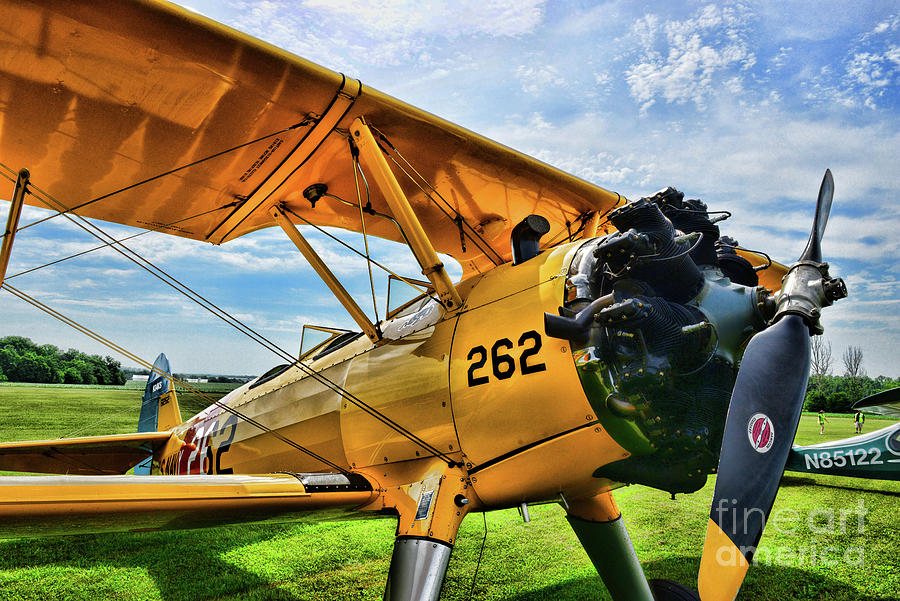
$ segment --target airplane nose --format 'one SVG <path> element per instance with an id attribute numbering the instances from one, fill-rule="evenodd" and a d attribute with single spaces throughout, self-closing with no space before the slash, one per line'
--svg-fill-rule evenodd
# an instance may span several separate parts
<path id="1" fill-rule="evenodd" d="M 672 492 L 689 492 L 702 487 L 708 474 L 715 470 L 724 423 L 742 345 L 750 334 L 764 325 L 758 305 L 762 288 L 734 283 L 724 273 L 717 260 L 718 231 L 701 201 L 684 201 L 681 194 L 669 188 L 652 197 L 632 202 L 610 213 L 609 218 L 619 231 L 584 245 L 573 260 L 567 282 L 567 297 L 559 315 L 545 314 L 546 334 L 570 341 L 583 388 L 600 421 L 614 439 L 632 454 L 629 458 L 599 467 L 595 475 L 619 481 L 642 483 Z"/>

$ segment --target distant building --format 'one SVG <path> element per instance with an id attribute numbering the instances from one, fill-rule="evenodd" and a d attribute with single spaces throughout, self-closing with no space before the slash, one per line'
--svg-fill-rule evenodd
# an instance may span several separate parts
<path id="1" fill-rule="evenodd" d="M 146 375 L 134 374 L 131 376 L 131 380 L 136 381 L 140 381 L 144 382 L 148 381 L 150 375 Z"/>

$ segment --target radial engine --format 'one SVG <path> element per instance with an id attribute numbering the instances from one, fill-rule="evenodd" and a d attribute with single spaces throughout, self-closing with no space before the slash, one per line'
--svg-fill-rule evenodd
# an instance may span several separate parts
<path id="1" fill-rule="evenodd" d="M 704 202 L 684 199 L 683 194 L 670 187 L 650 197 L 631 202 L 609 214 L 609 220 L 619 231 L 581 246 L 568 273 L 565 302 L 558 315 L 544 314 L 547 335 L 570 340 L 583 387 L 605 428 L 632 456 L 599 468 L 594 475 L 625 483 L 639 483 L 671 492 L 691 492 L 703 487 L 708 474 L 715 470 L 728 406 L 744 345 L 754 333 L 764 328 L 775 310 L 770 291 L 758 285 L 756 269 L 736 251 L 737 242 L 721 236 Z"/>

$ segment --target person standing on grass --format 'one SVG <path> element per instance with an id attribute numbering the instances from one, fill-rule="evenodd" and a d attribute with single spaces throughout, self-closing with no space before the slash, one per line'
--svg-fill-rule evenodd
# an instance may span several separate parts
<path id="1" fill-rule="evenodd" d="M 865 418 L 861 411 L 857 411 L 854 417 L 855 430 L 856 434 L 861 434 Z"/>
<path id="2" fill-rule="evenodd" d="M 817 416 L 818 420 L 818 424 L 820 425 L 820 435 L 824 435 L 824 427 L 826 422 L 827 424 L 827 419 L 825 418 L 824 411 L 820 410 Z"/>

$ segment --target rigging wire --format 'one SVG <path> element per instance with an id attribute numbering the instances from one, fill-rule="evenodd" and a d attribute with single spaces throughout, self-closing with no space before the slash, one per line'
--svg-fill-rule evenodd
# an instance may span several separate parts
<path id="1" fill-rule="evenodd" d="M 304 223 L 314 228 L 315 230 L 331 239 L 362 258 L 366 259 L 379 268 L 417 290 L 423 294 L 427 294 L 428 291 L 415 284 L 414 281 L 399 275 L 379 262 L 368 257 L 339 238 L 333 235 L 326 230 L 308 220 L 291 209 L 287 206 L 283 206 L 282 209 Z M 338 199 L 344 202 L 343 199 Z"/>
<path id="2" fill-rule="evenodd" d="M 486 511 L 482 511 L 483 519 L 483 528 L 484 532 L 475 571 L 472 580 L 468 597 L 470 601 L 473 597 L 474 590 L 483 555 L 488 532 L 486 520 Z"/>
<path id="3" fill-rule="evenodd" d="M 114 191 L 100 196 L 73 207 L 66 207 L 62 204 L 63 210 L 57 209 L 58 213 L 20 227 L 16 231 L 18 232 L 55 218 L 78 210 L 132 189 L 208 161 L 300 127 L 307 126 L 315 122 L 315 118 L 308 117 L 299 122 L 275 132 L 259 137 L 255 139 L 215 153 L 137 182 L 133 183 Z M 0 167 L 12 173 L 16 173 L 8 166 L 0 161 Z"/>
<path id="4" fill-rule="evenodd" d="M 345 474 L 349 473 L 347 469 L 342 467 L 289 439 L 283 435 L 234 408 L 207 395 L 198 389 L 168 373 L 162 371 L 146 361 L 68 317 L 16 288 L 4 282 L 0 287 L 42 311 L 128 358 L 153 372 L 169 378 L 210 403 L 256 427 L 294 448 L 310 456 L 328 466 Z"/>
<path id="5" fill-rule="evenodd" d="M 443 214 L 457 226 L 461 223 L 468 225 L 464 218 L 456 210 L 451 207 L 450 212 L 439 204 L 420 183 L 416 181 L 404 167 L 389 153 L 385 152 L 385 154 L 418 188 Z M 471 241 L 482 251 L 482 253 L 496 265 L 502 264 L 502 259 L 498 262 L 490 253 L 499 256 L 484 240 L 479 234 L 478 236 L 487 246 L 489 253 L 478 242 L 463 230 L 463 235 L 468 236 Z M 451 213 L 455 213 L 456 217 L 452 217 Z M 468 227 L 473 231 L 476 231 L 470 226 Z"/>
<path id="6" fill-rule="evenodd" d="M 438 449 L 431 445 L 320 373 L 301 362 L 289 353 L 216 305 L 123 244 L 118 242 L 100 228 L 81 216 L 60 210 L 60 214 L 79 227 L 104 242 L 109 242 L 111 248 L 175 290 L 201 306 L 226 323 L 298 368 L 312 378 L 396 432 L 424 449 L 429 453 L 440 458 L 452 467 L 457 463 Z M 35 186 L 30 186 L 41 194 L 31 193 L 51 208 L 66 207 L 48 193 Z"/>
<path id="7" fill-rule="evenodd" d="M 234 202 L 179 220 L 166 224 L 159 225 L 151 229 L 147 229 L 132 235 L 122 238 L 55 260 L 23 271 L 15 274 L 6 276 L 6 280 L 21 276 L 72 259 L 103 249 L 108 248 L 114 244 L 124 242 L 144 235 L 149 233 L 158 232 L 161 230 L 213 212 L 232 207 L 239 203 Z"/>
<path id="8" fill-rule="evenodd" d="M 72 207 L 68 207 L 32 184 L 31 188 L 41 194 L 32 194 L 51 209 L 56 210 L 55 214 L 20 227 L 18 232 L 62 215 L 79 227 L 104 242 L 104 247 L 109 247 L 215 315 L 269 350 L 285 358 L 332 391 L 340 395 L 376 419 L 452 466 L 456 463 L 442 452 L 418 437 L 341 387 L 297 360 L 291 355 L 179 281 L 83 217 L 73 212 L 80 209 L 169 175 L 293 129 L 313 123 L 315 119 L 309 118 L 283 129 L 145 179 Z M 449 208 L 455 211 L 436 189 L 417 173 L 434 191 Z M 430 200 L 449 217 L 431 195 L 422 190 Z M 0 167 L 13 174 L 12 169 L 0 161 Z M 394 149 L 401 158 L 415 171 L 411 164 L 400 153 Z M 480 240 L 493 252 L 489 244 L 479 235 Z M 408 177 L 422 189 L 420 185 L 404 170 Z M 380 136 L 390 145 L 385 136 L 379 132 Z"/>
<path id="9" fill-rule="evenodd" d="M 464 234 L 461 224 L 465 224 L 472 233 L 464 233 L 496 266 L 503 262 L 499 255 L 482 235 L 464 219 L 461 215 L 426 178 L 419 173 L 414 167 L 380 130 L 372 125 L 368 126 L 392 149 L 417 177 L 437 195 L 450 211 L 456 215 L 455 219 L 451 217 L 408 171 L 389 153 L 383 148 L 381 149 L 407 177 L 449 218 L 454 220 L 460 227 L 461 234 Z M 600 219 L 605 219 L 597 225 L 603 225 L 608 222 L 607 215 L 618 206 L 620 202 L 626 199 L 619 194 L 619 199 L 615 204 L 600 215 Z M 588 215 L 584 215 L 581 220 L 581 225 L 576 232 L 568 231 L 568 240 L 571 241 L 573 237 L 578 235 L 585 228 Z M 500 259 L 499 263 L 479 245 L 478 240 L 482 242 L 490 252 Z M 560 244 L 567 238 L 563 236 L 560 240 L 548 242 L 547 248 Z M 478 239 L 477 241 L 472 237 L 473 232 Z"/>
<path id="10" fill-rule="evenodd" d="M 360 223 L 362 231 L 365 250 L 365 254 L 366 262 L 370 284 L 376 327 L 380 321 L 377 307 L 377 303 L 372 272 L 372 267 L 364 216 L 364 212 L 359 184 L 359 176 L 358 151 L 350 138 L 351 159 L 353 166 L 354 180 L 359 210 Z M 371 206 L 368 185 L 366 185 L 367 199 L 368 206 Z"/>
<path id="11" fill-rule="evenodd" d="M 574 238 L 586 228 L 588 219 L 594 213 L 586 213 L 580 218 L 581 224 L 575 232 L 572 232 L 569 238 L 562 236 L 557 239 L 555 238 L 546 244 L 547 249 L 561 244 L 566 240 L 570 241 Z M 598 223 L 597 228 L 598 230 L 609 222 L 608 215 L 617 207 L 621 201 L 626 199 L 620 195 L 616 203 L 611 207 L 598 216 Z"/>
<path id="12" fill-rule="evenodd" d="M 456 218 L 452 217 L 416 179 L 388 152 L 379 144 L 381 149 L 394 163 L 423 193 L 437 207 L 450 219 L 455 222 L 457 218 L 461 218 L 463 223 L 471 230 L 465 234 L 496 266 L 503 262 L 501 257 L 484 237 L 462 217 L 458 210 L 454 208 L 428 180 L 417 171 L 414 167 L 380 130 L 370 124 L 370 129 L 393 150 L 415 175 L 444 203 L 449 211 L 455 214 Z M 485 246 L 480 246 L 479 241 Z"/>
<path id="13" fill-rule="evenodd" d="M 100 424 L 107 422 L 120 416 L 127 413 L 133 416 L 134 412 L 134 408 L 129 406 L 124 409 L 112 414 L 109 414 L 102 418 L 93 422 L 80 427 L 55 438 L 70 438 L 88 429 L 93 428 Z"/>

